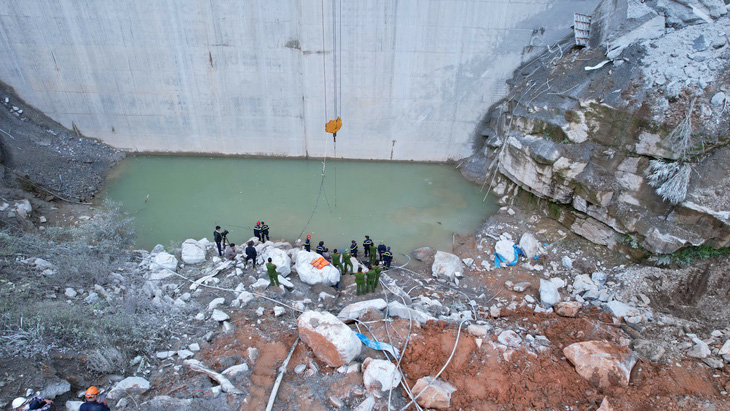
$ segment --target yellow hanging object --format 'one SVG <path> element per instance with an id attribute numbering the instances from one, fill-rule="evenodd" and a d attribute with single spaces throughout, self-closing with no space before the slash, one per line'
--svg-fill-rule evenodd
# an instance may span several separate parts
<path id="1" fill-rule="evenodd" d="M 335 134 L 339 131 L 342 126 L 342 122 L 341 118 L 338 117 L 336 120 L 332 120 L 326 123 L 325 128 L 326 132 L 328 133 Z"/>

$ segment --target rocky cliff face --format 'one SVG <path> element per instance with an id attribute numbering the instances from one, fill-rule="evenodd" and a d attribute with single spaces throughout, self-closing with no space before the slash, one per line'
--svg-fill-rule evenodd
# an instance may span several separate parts
<path id="1" fill-rule="evenodd" d="M 728 69 L 730 22 L 726 5 L 720 1 L 648 1 L 644 3 L 618 0 L 602 2 L 594 12 L 589 48 L 575 49 L 573 38 L 566 38 L 517 70 L 512 80 L 510 95 L 486 114 L 480 134 L 485 144 L 460 167 L 466 177 L 489 185 L 501 197 L 515 186 L 561 206 L 551 208 L 555 217 L 577 233 L 594 242 L 612 247 L 629 237 L 652 253 L 670 253 L 684 247 L 707 244 L 717 248 L 730 245 L 730 149 L 727 145 L 730 74 Z"/>

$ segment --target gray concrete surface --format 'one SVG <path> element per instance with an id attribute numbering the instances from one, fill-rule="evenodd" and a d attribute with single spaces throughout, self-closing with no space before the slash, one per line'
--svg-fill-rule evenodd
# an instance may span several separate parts
<path id="1" fill-rule="evenodd" d="M 325 134 L 325 77 L 328 118 L 334 118 L 334 56 L 341 81 L 341 114 L 345 125 L 338 135 L 337 156 L 346 158 L 441 161 L 471 155 L 474 129 L 488 107 L 508 93 L 505 82 L 524 57 L 528 46 L 544 46 L 569 33 L 574 12 L 590 13 L 598 0 L 323 0 L 209 1 L 191 0 L 129 0 L 121 2 L 56 0 L 0 0 L 0 79 L 13 87 L 22 98 L 65 126 L 76 125 L 82 133 L 129 151 L 190 152 L 257 155 L 310 156 L 334 155 L 330 136 Z M 337 53 L 333 53 L 333 4 L 341 5 L 334 14 L 342 21 Z"/>

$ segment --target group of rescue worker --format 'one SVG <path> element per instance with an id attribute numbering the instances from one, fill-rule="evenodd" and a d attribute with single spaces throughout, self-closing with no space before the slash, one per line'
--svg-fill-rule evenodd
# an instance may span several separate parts
<path id="1" fill-rule="evenodd" d="M 11 406 L 14 411 L 27 411 L 31 410 L 44 411 L 50 410 L 53 404 L 52 400 L 44 398 L 40 396 L 29 398 L 19 397 L 13 400 Z M 110 411 L 107 401 L 104 395 L 101 395 L 100 390 L 94 386 L 90 386 L 85 393 L 85 402 L 80 406 L 79 411 Z"/>
<path id="2" fill-rule="evenodd" d="M 363 256 L 369 269 L 366 273 L 362 272 L 362 268 L 359 266 L 357 272 L 354 272 L 351 256 L 357 259 L 359 250 L 357 242 L 353 239 L 350 246 L 340 251 L 335 248 L 330 255 L 329 250 L 325 245 L 324 241 L 320 241 L 315 249 L 316 252 L 326 258 L 336 268 L 344 275 L 349 271 L 351 275 L 355 275 L 355 279 L 357 295 L 373 292 L 379 284 L 380 275 L 383 268 L 390 269 L 393 258 L 393 254 L 390 247 L 386 246 L 383 241 L 376 247 L 369 235 L 366 235 L 362 244 L 364 251 Z M 311 251 L 311 236 L 307 235 L 304 244 L 305 251 Z M 383 261 L 383 267 L 379 266 L 379 261 Z"/>

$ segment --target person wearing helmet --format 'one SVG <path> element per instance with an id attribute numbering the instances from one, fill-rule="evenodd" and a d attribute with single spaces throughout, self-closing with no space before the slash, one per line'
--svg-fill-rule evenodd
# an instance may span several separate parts
<path id="1" fill-rule="evenodd" d="M 30 410 L 46 411 L 50 409 L 54 401 L 41 397 L 34 397 L 30 399 L 26 399 L 22 397 L 18 397 L 12 401 L 11 405 L 13 410 L 23 411 Z"/>
<path id="2" fill-rule="evenodd" d="M 311 252 L 311 235 L 308 234 L 304 243 L 304 247 L 307 252 Z"/>
<path id="3" fill-rule="evenodd" d="M 108 407 L 106 398 L 100 398 L 99 394 L 100 392 L 97 387 L 91 386 L 86 390 L 85 397 L 86 401 L 80 406 L 79 411 L 110 411 L 110 408 Z"/>
<path id="4" fill-rule="evenodd" d="M 256 225 L 253 230 L 254 234 L 255 237 L 261 241 L 261 222 L 259 221 L 257 221 Z"/>

